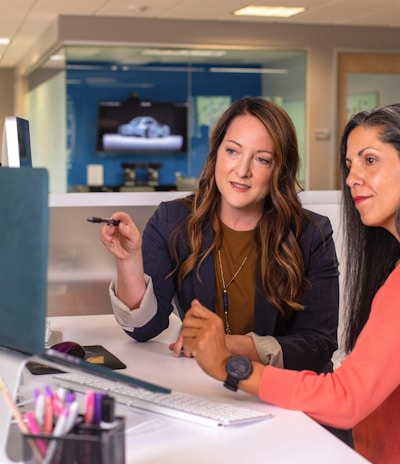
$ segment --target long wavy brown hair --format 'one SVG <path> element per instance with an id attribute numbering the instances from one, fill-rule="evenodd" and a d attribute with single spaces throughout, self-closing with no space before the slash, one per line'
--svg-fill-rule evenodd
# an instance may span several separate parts
<path id="1" fill-rule="evenodd" d="M 200 177 L 198 187 L 193 195 L 180 200 L 191 212 L 187 218 L 176 230 L 175 238 L 179 233 L 184 233 L 190 252 L 183 262 L 179 262 L 176 247 L 173 251 L 177 264 L 174 272 L 178 272 L 178 284 L 190 273 L 199 268 L 206 257 L 221 245 L 222 233 L 218 218 L 221 196 L 215 182 L 215 169 L 218 150 L 233 119 L 241 115 L 249 114 L 256 117 L 262 122 L 272 139 L 274 147 L 274 168 L 270 182 L 270 192 L 265 201 L 264 211 L 256 228 L 255 237 L 258 253 L 258 260 L 261 271 L 263 291 L 267 299 L 285 316 L 292 310 L 300 310 L 304 307 L 298 302 L 305 282 L 303 257 L 299 244 L 304 214 L 298 196 L 300 188 L 296 176 L 300 164 L 296 132 L 292 120 L 282 108 L 270 101 L 255 97 L 247 97 L 234 102 L 222 115 L 211 132 L 208 155 Z M 214 231 L 214 239 L 209 247 L 203 251 L 203 228 L 207 223 L 211 223 Z"/>

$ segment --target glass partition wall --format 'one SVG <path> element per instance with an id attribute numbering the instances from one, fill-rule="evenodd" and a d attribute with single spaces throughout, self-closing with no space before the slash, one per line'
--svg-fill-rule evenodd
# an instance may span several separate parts
<path id="1" fill-rule="evenodd" d="M 43 144 L 38 140 L 32 140 L 33 150 L 38 149 L 45 158 L 41 164 L 50 164 L 58 160 L 59 172 L 52 177 L 59 179 L 50 187 L 56 191 L 102 191 L 171 190 L 176 187 L 178 179 L 195 179 L 199 176 L 207 153 L 209 132 L 217 118 L 231 102 L 247 95 L 259 96 L 274 101 L 286 109 L 296 125 L 302 162 L 299 177 L 301 183 L 305 183 L 305 107 L 306 51 L 238 49 L 203 49 L 160 47 L 106 47 L 66 46 L 61 52 L 57 63 L 54 56 L 46 65 L 48 78 L 41 79 L 32 77 L 30 81 L 28 116 L 38 125 L 43 118 L 36 117 L 38 96 L 48 92 L 46 101 L 63 100 L 65 130 L 55 129 L 58 139 L 54 140 L 52 153 L 45 154 Z M 62 124 L 50 110 L 44 117 L 49 125 Z M 42 133 L 38 127 L 36 133 Z"/>

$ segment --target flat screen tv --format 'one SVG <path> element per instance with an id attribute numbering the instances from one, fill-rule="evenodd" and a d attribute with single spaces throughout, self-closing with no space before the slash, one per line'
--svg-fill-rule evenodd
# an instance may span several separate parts
<path id="1" fill-rule="evenodd" d="M 125 101 L 101 101 L 98 105 L 97 134 L 97 152 L 107 154 L 131 154 L 140 153 L 187 152 L 188 112 L 188 103 L 141 101 L 137 99 L 129 99 Z"/>

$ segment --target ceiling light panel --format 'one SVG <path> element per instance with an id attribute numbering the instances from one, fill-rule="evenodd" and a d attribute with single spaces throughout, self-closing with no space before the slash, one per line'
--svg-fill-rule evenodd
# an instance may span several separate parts
<path id="1" fill-rule="evenodd" d="M 293 7 L 271 6 L 264 6 L 251 5 L 235 10 L 233 14 L 239 16 L 254 16 L 271 17 L 286 18 L 297 15 L 306 11 L 306 8 L 302 7 Z"/>

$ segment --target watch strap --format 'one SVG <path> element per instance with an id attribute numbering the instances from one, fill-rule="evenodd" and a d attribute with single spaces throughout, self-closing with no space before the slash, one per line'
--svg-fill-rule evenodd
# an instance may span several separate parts
<path id="1" fill-rule="evenodd" d="M 238 386 L 239 380 L 234 378 L 228 374 L 226 379 L 223 385 L 228 389 L 235 392 L 238 390 Z"/>

